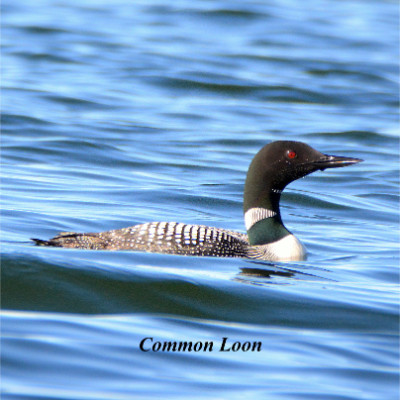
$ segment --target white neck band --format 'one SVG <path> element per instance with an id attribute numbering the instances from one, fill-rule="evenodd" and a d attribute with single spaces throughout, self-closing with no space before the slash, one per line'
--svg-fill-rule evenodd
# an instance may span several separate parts
<path id="1" fill-rule="evenodd" d="M 263 208 L 251 208 L 246 212 L 244 216 L 245 222 L 246 230 L 248 230 L 256 223 L 264 219 L 273 217 L 277 215 L 277 213 L 273 211 Z"/>

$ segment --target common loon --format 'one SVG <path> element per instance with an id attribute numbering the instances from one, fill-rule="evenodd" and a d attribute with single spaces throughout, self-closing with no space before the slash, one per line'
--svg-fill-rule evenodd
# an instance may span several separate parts
<path id="1" fill-rule="evenodd" d="M 352 165 L 364 160 L 354 158 L 326 155 L 301 142 L 289 141 L 275 141 L 265 146 L 256 154 L 249 167 L 244 190 L 244 217 L 247 234 L 201 225 L 194 225 L 172 222 L 154 222 L 137 225 L 126 228 L 95 233 L 63 232 L 49 240 L 32 239 L 37 245 L 44 246 L 105 250 L 132 250 L 183 255 L 250 258 L 274 261 L 292 261 L 305 259 L 306 253 L 305 247 L 301 243 L 283 224 L 280 212 L 279 203 L 282 191 L 291 182 L 318 170 Z"/>

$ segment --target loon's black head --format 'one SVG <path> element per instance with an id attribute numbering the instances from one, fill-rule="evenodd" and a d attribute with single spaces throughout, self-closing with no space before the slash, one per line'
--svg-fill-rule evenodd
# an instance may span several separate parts
<path id="1" fill-rule="evenodd" d="M 292 141 L 277 141 L 264 146 L 256 156 L 259 173 L 264 174 L 267 181 L 271 179 L 276 189 L 283 189 L 286 185 L 295 180 L 305 176 L 315 171 L 331 168 L 347 166 L 362 161 L 361 159 L 326 155 L 314 149 L 305 143 Z"/>
<path id="2" fill-rule="evenodd" d="M 265 200 L 269 193 L 279 193 L 291 182 L 318 170 L 348 166 L 362 161 L 361 159 L 355 158 L 327 155 L 322 153 L 314 149 L 305 143 L 293 141 L 275 141 L 263 147 L 255 156 L 249 168 L 245 186 L 244 207 L 245 211 L 251 207 L 262 207 Z"/>

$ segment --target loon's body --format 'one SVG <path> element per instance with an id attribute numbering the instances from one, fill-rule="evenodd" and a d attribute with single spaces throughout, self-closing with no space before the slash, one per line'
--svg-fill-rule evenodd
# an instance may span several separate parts
<path id="1" fill-rule="evenodd" d="M 131 227 L 97 233 L 86 233 L 64 232 L 49 240 L 33 239 L 37 245 L 46 246 L 103 250 L 130 250 L 182 255 L 250 258 L 275 261 L 282 260 L 303 260 L 306 255 L 306 250 L 299 240 L 285 227 L 281 219 L 279 204 L 281 193 L 288 183 L 315 171 L 354 164 L 363 160 L 354 158 L 331 156 L 320 153 L 304 143 L 291 141 L 277 141 L 264 146 L 255 156 L 248 170 L 244 193 L 244 216 L 247 234 L 201 225 L 191 225 L 173 222 L 155 222 L 137 225 Z"/>

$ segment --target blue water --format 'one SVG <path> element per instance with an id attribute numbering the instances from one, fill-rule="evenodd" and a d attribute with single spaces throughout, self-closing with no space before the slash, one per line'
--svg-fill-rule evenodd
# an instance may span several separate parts
<path id="1" fill-rule="evenodd" d="M 399 174 L 398 5 L 393 1 L 208 1 L 119 1 L 83 0 L 79 2 L 2 0 L 2 229 L 2 399 L 146 399 L 150 398 L 215 399 L 399 399 Z M 303 140 L 324 153 L 363 158 L 365 162 L 346 168 L 319 172 L 291 184 L 282 196 L 283 221 L 307 247 L 310 257 L 304 262 L 273 263 L 234 259 L 184 257 L 142 253 L 92 251 L 34 247 L 30 237 L 49 238 L 61 231 L 94 232 L 158 220 L 203 224 L 243 231 L 242 194 L 246 171 L 254 154 L 266 143 L 278 139 Z M 139 345 L 147 336 L 158 342 L 171 341 L 214 342 L 213 352 L 143 352 Z M 229 343 L 262 342 L 262 351 L 219 352 L 224 336 Z"/>

